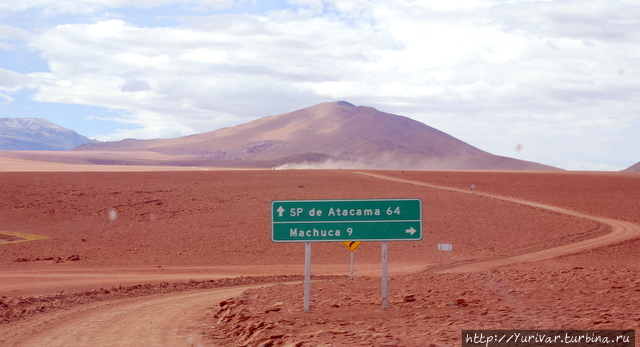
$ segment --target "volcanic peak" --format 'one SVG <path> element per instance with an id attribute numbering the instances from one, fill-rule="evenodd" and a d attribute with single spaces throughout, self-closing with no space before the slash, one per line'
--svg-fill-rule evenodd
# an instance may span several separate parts
<path id="1" fill-rule="evenodd" d="M 379 111 L 371 107 L 357 106 L 344 101 L 322 103 L 292 112 L 260 118 L 244 124 L 195 135 L 172 139 L 163 139 L 92 144 L 81 146 L 76 150 L 100 150 L 104 151 L 145 150 L 176 157 L 183 165 L 219 165 L 271 167 L 289 164 L 311 163 L 315 165 L 329 162 L 340 163 L 339 167 L 353 167 L 406 169 L 555 169 L 547 166 L 492 155 L 429 126 L 409 118 Z"/>

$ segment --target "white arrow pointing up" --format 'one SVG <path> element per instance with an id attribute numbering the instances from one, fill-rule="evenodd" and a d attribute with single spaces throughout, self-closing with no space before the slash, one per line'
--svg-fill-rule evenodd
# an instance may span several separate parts
<path id="1" fill-rule="evenodd" d="M 405 232 L 411 235 L 415 234 L 418 231 L 412 227 L 409 227 L 411 228 L 405 230 Z"/>
<path id="2" fill-rule="evenodd" d="M 282 218 L 284 211 L 285 213 L 285 209 L 281 206 L 276 210 L 278 213 L 280 218 L 281 216 Z"/>

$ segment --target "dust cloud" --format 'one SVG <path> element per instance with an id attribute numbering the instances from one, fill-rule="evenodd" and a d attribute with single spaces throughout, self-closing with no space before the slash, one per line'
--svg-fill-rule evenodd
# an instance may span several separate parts
<path id="1" fill-rule="evenodd" d="M 357 170 L 449 170 L 464 169 L 466 162 L 463 158 L 432 158 L 426 159 L 423 157 L 409 159 L 405 156 L 396 156 L 387 153 L 374 160 L 350 158 L 348 159 L 329 159 L 317 162 L 307 161 L 296 163 L 287 163 L 273 168 L 274 170 L 309 169 L 334 169 Z"/>

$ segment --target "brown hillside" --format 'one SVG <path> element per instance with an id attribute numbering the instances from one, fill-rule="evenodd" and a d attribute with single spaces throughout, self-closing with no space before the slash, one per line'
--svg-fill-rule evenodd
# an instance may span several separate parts
<path id="1" fill-rule="evenodd" d="M 640 172 L 640 162 L 637 163 L 622 171 Z"/>
<path id="2" fill-rule="evenodd" d="M 164 164 L 210 166 L 246 166 L 263 167 L 308 163 L 315 165 L 329 162 L 340 166 L 411 169 L 480 169 L 541 170 L 556 169 L 548 166 L 492 155 L 431 127 L 408 118 L 381 112 L 371 107 L 355 106 L 344 101 L 323 103 L 293 112 L 263 118 L 244 124 L 201 134 L 172 139 L 134 140 L 89 144 L 79 147 L 74 151 L 150 151 L 174 157 L 173 161 L 164 161 Z"/>

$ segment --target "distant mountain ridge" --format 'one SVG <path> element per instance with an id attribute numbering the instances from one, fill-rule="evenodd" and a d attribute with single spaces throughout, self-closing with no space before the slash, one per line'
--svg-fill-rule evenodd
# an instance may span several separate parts
<path id="1" fill-rule="evenodd" d="M 170 165 L 271 167 L 348 168 L 475 170 L 558 170 L 550 166 L 490 154 L 429 126 L 406 117 L 381 112 L 371 107 L 357 106 L 344 101 L 323 103 L 288 113 L 260 118 L 248 123 L 200 134 L 171 139 L 139 140 L 127 140 L 86 144 L 75 149 L 74 152 L 114 152 L 123 151 L 148 152 L 172 157 L 163 163 Z"/>
<path id="2" fill-rule="evenodd" d="M 640 172 L 640 162 L 637 163 L 624 170 L 621 171 L 637 172 Z"/>
<path id="3" fill-rule="evenodd" d="M 32 150 L 61 151 L 68 150 L 87 143 L 97 142 L 73 131 L 60 126 L 41 118 L 0 118 L 0 150 Z"/>

